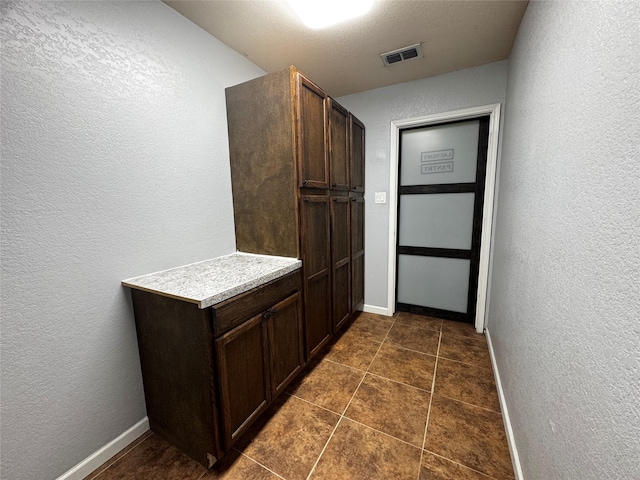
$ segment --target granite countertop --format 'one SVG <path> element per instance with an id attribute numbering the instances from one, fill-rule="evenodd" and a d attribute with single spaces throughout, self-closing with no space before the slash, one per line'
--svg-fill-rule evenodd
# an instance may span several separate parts
<path id="1" fill-rule="evenodd" d="M 204 309 L 290 273 L 301 267 L 301 261 L 294 258 L 252 254 L 237 252 L 231 254 L 175 268 L 128 279 L 121 281 L 123 285 L 132 288 L 147 291 L 197 304 L 199 308 Z"/>

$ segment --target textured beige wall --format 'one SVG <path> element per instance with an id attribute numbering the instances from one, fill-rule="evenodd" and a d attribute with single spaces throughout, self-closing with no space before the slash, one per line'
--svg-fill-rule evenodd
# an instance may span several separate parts
<path id="1" fill-rule="evenodd" d="M 235 246 L 227 140 L 224 88 L 262 74 L 261 70 L 160 2 L 1 2 L 2 103 L 2 237 L 2 399 L 2 479 L 54 479 L 144 418 L 145 408 L 130 294 L 120 284 L 121 279 L 230 253 Z"/>
<path id="2" fill-rule="evenodd" d="M 489 327 L 524 476 L 528 480 L 640 479 L 640 252 L 638 243 L 640 236 L 640 117 L 638 113 L 640 93 L 640 4 L 636 2 L 577 2 L 531 2 L 521 25 L 510 59 L 495 238 Z"/>

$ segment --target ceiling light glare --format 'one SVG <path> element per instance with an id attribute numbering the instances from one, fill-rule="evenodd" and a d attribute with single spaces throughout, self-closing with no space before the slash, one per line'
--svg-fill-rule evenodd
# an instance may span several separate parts
<path id="1" fill-rule="evenodd" d="M 321 29 L 362 15 L 368 12 L 373 5 L 375 0 L 287 0 L 286 1 L 303 23 L 308 27 L 314 29 Z"/>

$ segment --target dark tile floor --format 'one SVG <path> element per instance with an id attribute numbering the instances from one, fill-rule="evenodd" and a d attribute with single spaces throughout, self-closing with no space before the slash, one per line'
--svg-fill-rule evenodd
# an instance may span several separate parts
<path id="1" fill-rule="evenodd" d="M 389 317 L 362 313 L 324 353 L 307 367 L 305 372 L 274 404 L 239 442 L 231 453 L 209 472 L 152 433 L 147 433 L 88 477 L 96 480 L 143 479 L 282 479 L 291 480 L 320 479 L 477 480 L 514 478 L 485 337 L 468 325 L 404 313 Z"/>

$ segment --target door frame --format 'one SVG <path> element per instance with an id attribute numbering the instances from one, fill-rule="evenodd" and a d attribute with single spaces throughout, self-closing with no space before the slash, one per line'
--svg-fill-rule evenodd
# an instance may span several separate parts
<path id="1" fill-rule="evenodd" d="M 498 138 L 500 126 L 500 103 L 400 120 L 391 121 L 390 150 L 390 184 L 389 207 L 388 302 L 388 311 L 390 315 L 394 315 L 396 298 L 395 294 L 397 262 L 396 257 L 397 225 L 397 207 L 399 152 L 399 138 L 401 129 L 412 127 L 427 126 L 457 120 L 467 120 L 489 115 L 489 131 L 482 227 L 478 278 L 475 326 L 477 333 L 483 333 L 486 323 L 487 309 L 486 309 L 492 233 L 498 150 Z"/>

